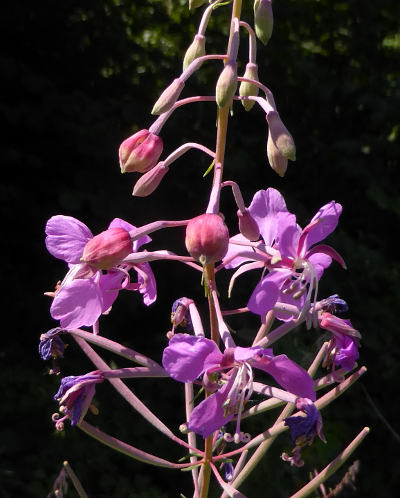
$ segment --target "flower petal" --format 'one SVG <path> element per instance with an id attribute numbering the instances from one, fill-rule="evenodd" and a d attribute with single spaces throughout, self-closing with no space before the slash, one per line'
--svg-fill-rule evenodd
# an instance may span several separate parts
<path id="1" fill-rule="evenodd" d="M 200 435 L 204 438 L 206 438 L 226 424 L 233 418 L 234 414 L 232 413 L 226 416 L 224 414 L 224 410 L 223 405 L 227 398 L 231 386 L 231 382 L 228 382 L 225 386 L 204 400 L 195 407 L 191 414 L 188 426 L 189 429 Z"/>
<path id="2" fill-rule="evenodd" d="M 136 227 L 125 221 L 119 218 L 114 218 L 111 222 L 108 228 L 122 228 L 129 232 L 136 229 Z M 144 244 L 151 242 L 152 239 L 149 236 L 145 235 L 144 236 L 133 242 L 133 252 L 137 252 L 140 247 Z"/>
<path id="3" fill-rule="evenodd" d="M 149 264 L 150 263 L 142 263 L 135 266 L 136 269 L 140 268 L 141 272 L 138 275 L 138 282 L 140 285 L 139 291 L 143 296 L 143 300 L 144 304 L 148 306 L 157 300 L 157 290 L 156 281 L 153 273 Z"/>
<path id="4" fill-rule="evenodd" d="M 273 308 L 279 296 L 280 291 L 275 279 L 287 272 L 279 272 L 275 271 L 270 273 L 258 283 L 251 296 L 247 305 L 250 311 L 253 313 L 263 316 Z"/>
<path id="5" fill-rule="evenodd" d="M 187 334 L 176 334 L 171 339 L 167 348 L 164 350 L 162 362 L 165 369 L 172 378 L 181 382 L 191 382 L 198 378 L 203 372 L 212 367 L 219 365 L 223 356 L 214 342 L 203 337 L 191 336 Z"/>
<path id="6" fill-rule="evenodd" d="M 45 241 L 47 249 L 55 258 L 62 259 L 68 263 L 79 264 L 82 256 L 83 250 L 86 244 L 93 236 L 90 230 L 85 224 L 74 218 L 69 216 L 58 215 L 50 218 L 46 225 L 45 231 L 47 236 Z"/>
<path id="7" fill-rule="evenodd" d="M 55 319 L 60 320 L 61 327 L 66 328 L 78 328 L 82 326 L 90 326 L 94 324 L 99 317 L 102 311 L 102 295 L 98 285 L 91 279 L 77 279 L 62 287 L 55 297 L 50 310 L 51 316 Z"/>
<path id="8" fill-rule="evenodd" d="M 307 249 L 316 243 L 326 238 L 331 233 L 334 231 L 338 223 L 339 218 L 342 212 L 342 206 L 334 201 L 330 201 L 327 205 L 322 206 L 310 222 L 309 225 L 314 224 L 314 222 L 319 221 L 310 230 L 307 236 L 304 247 Z"/>

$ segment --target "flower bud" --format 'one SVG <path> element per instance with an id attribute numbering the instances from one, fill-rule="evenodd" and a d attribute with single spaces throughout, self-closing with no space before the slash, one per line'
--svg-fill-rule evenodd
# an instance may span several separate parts
<path id="1" fill-rule="evenodd" d="M 267 114 L 267 120 L 269 127 L 270 134 L 272 139 L 282 155 L 286 158 L 290 160 L 295 161 L 296 157 L 296 150 L 293 138 L 281 120 L 278 113 L 275 111 Z"/>
<path id="2" fill-rule="evenodd" d="M 139 178 L 134 187 L 132 195 L 140 197 L 145 197 L 150 195 L 157 188 L 160 183 L 162 179 L 168 171 L 169 167 L 164 165 L 164 161 L 160 161 L 156 166 L 146 173 Z"/>
<path id="3" fill-rule="evenodd" d="M 132 252 L 132 242 L 128 231 L 122 228 L 111 228 L 100 233 L 86 243 L 81 260 L 91 266 L 99 270 L 107 270 L 121 262 L 126 256 Z"/>
<path id="4" fill-rule="evenodd" d="M 171 109 L 177 100 L 185 84 L 185 82 L 180 78 L 176 78 L 164 91 L 154 105 L 151 114 L 155 115 L 159 115 L 164 113 Z"/>
<path id="5" fill-rule="evenodd" d="M 199 7 L 203 5 L 208 0 L 189 0 L 189 9 L 191 10 Z"/>
<path id="6" fill-rule="evenodd" d="M 246 82 L 241 82 L 239 89 L 240 96 L 258 96 L 259 92 L 259 88 L 253 84 Z M 258 68 L 257 64 L 249 62 L 246 66 L 246 69 L 243 77 L 248 79 L 252 79 L 258 81 L 259 81 L 258 74 Z M 256 102 L 248 100 L 241 100 L 242 104 L 246 111 L 250 111 Z"/>
<path id="7" fill-rule="evenodd" d="M 163 149 L 163 143 L 161 138 L 145 129 L 143 129 L 123 141 L 119 149 L 119 157 L 121 172 L 139 172 L 143 173 L 154 167 L 158 160 Z"/>
<path id="8" fill-rule="evenodd" d="M 225 66 L 218 79 L 216 86 L 216 101 L 218 106 L 222 108 L 226 106 L 232 99 L 235 94 L 237 86 L 237 68 L 236 63 L 231 62 L 227 62 Z"/>
<path id="9" fill-rule="evenodd" d="M 261 42 L 266 45 L 271 37 L 273 28 L 273 16 L 272 5 L 271 0 L 255 0 L 254 5 L 254 20 L 256 35 Z"/>
<path id="10" fill-rule="evenodd" d="M 288 160 L 282 155 L 272 139 L 270 129 L 268 133 L 267 148 L 267 156 L 271 167 L 279 176 L 284 177 L 287 169 Z"/>
<path id="11" fill-rule="evenodd" d="M 260 233 L 258 225 L 247 209 L 242 213 L 239 209 L 237 213 L 239 224 L 239 229 L 240 233 L 250 241 L 255 241 L 259 239 Z"/>
<path id="12" fill-rule="evenodd" d="M 196 34 L 192 43 L 188 48 L 184 57 L 183 64 L 183 71 L 197 58 L 205 55 L 205 36 L 200 34 Z"/>
<path id="13" fill-rule="evenodd" d="M 216 214 L 207 214 L 207 213 L 192 219 L 187 225 L 185 243 L 187 249 L 191 256 L 199 261 L 203 264 L 213 263 L 222 260 L 228 250 L 229 238 L 229 234 L 228 229 L 221 217 Z"/>

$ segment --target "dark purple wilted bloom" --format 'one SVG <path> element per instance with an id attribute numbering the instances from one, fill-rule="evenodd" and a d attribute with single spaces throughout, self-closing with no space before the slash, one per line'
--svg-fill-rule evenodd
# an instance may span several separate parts
<path id="1" fill-rule="evenodd" d="M 60 410 L 64 415 L 61 419 L 58 414 L 53 414 L 53 421 L 55 421 L 57 430 L 62 431 L 64 427 L 64 421 L 69 418 L 72 426 L 78 425 L 85 415 L 90 405 L 95 393 L 95 384 L 103 382 L 104 378 L 103 373 L 99 370 L 97 370 L 81 376 L 72 376 L 64 377 L 61 381 L 60 387 L 54 398 L 60 404 Z"/>
<path id="2" fill-rule="evenodd" d="M 292 456 L 291 457 L 284 453 L 281 457 L 286 461 L 290 461 L 291 465 L 301 466 L 305 463 L 300 459 L 301 455 L 301 448 L 306 445 L 311 445 L 315 436 L 318 435 L 321 440 L 326 442 L 325 438 L 322 432 L 322 419 L 318 410 L 312 401 L 306 398 L 299 398 L 296 403 L 296 408 L 307 416 L 295 416 L 284 419 L 284 424 L 290 428 L 291 440 L 295 447 L 292 451 Z"/>
<path id="3" fill-rule="evenodd" d="M 185 334 L 178 334 L 173 336 L 163 354 L 163 365 L 165 369 L 172 378 L 181 382 L 193 382 L 203 374 L 202 383 L 206 390 L 213 393 L 195 407 L 188 422 L 188 428 L 205 438 L 237 416 L 237 421 L 234 442 L 239 442 L 242 438 L 240 431 L 240 418 L 243 407 L 253 392 L 253 368 L 257 368 L 270 374 L 285 389 L 294 395 L 316 399 L 312 381 L 307 372 L 284 355 L 274 357 L 271 349 L 264 349 L 260 347 L 253 347 L 245 348 L 241 347 L 227 348 L 223 354 L 212 340 Z"/>
<path id="4" fill-rule="evenodd" d="M 319 324 L 321 328 L 328 330 L 333 333 L 328 350 L 327 357 L 329 357 L 329 362 L 344 369 L 344 370 L 349 371 L 353 369 L 355 363 L 359 356 L 358 349 L 358 345 L 361 334 L 354 328 L 349 320 L 340 318 L 327 312 L 323 312 L 319 318 Z"/>
<path id="5" fill-rule="evenodd" d="M 104 274 L 102 270 L 81 261 L 87 242 L 93 239 L 93 235 L 87 226 L 73 217 L 59 215 L 51 217 L 46 226 L 46 247 L 52 255 L 68 263 L 69 271 L 54 294 L 54 298 L 50 310 L 51 316 L 60 321 L 61 326 L 69 329 L 93 325 L 98 319 L 101 314 L 107 312 L 117 297 L 119 290 L 123 289 L 132 290 L 139 290 L 143 295 L 144 302 L 147 306 L 156 300 L 156 286 L 154 276 L 148 263 L 142 263 L 134 265 L 118 264 L 108 269 Z M 110 224 L 108 229 L 122 229 L 128 232 L 134 229 L 134 226 L 116 217 Z M 131 252 L 137 252 L 140 246 L 151 241 L 148 236 L 144 236 L 132 243 Z M 137 270 L 138 278 L 138 283 L 130 283 L 129 269 Z"/>
<path id="6" fill-rule="evenodd" d="M 190 314 L 189 305 L 192 301 L 184 297 L 179 299 L 175 300 L 172 306 L 171 317 L 171 321 L 174 327 L 174 328 L 179 325 L 185 329 L 189 332 L 193 332 L 193 326 Z"/>
<path id="7" fill-rule="evenodd" d="M 42 360 L 46 361 L 50 359 L 63 358 L 64 351 L 65 345 L 59 336 L 59 334 L 66 332 L 60 328 L 53 328 L 40 336 L 39 351 Z"/>

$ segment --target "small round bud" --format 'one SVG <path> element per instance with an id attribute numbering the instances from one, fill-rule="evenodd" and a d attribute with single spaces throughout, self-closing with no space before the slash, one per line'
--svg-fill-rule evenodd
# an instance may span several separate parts
<path id="1" fill-rule="evenodd" d="M 229 238 L 229 234 L 228 229 L 221 217 L 216 214 L 203 214 L 191 220 L 187 225 L 185 243 L 187 249 L 191 256 L 199 261 L 204 265 L 222 260 L 228 250 Z"/>
<path id="2" fill-rule="evenodd" d="M 93 267 L 99 270 L 107 270 L 120 263 L 126 256 L 132 252 L 132 242 L 128 231 L 122 228 L 111 228 L 91 238 L 85 246 L 81 260 Z"/>
<path id="3" fill-rule="evenodd" d="M 241 82 L 239 89 L 240 96 L 258 96 L 259 92 L 259 88 L 253 84 L 246 82 Z M 259 81 L 258 74 L 258 68 L 257 64 L 249 62 L 246 66 L 246 69 L 243 77 L 249 79 Z M 250 111 L 256 102 L 248 100 L 241 100 L 242 104 L 246 111 Z"/>
<path id="4" fill-rule="evenodd" d="M 154 167 L 158 160 L 163 150 L 163 144 L 162 140 L 158 135 L 151 133 L 147 130 L 143 129 L 123 141 L 119 149 L 119 159 L 121 171 L 122 173 L 131 172 L 138 172 L 143 173 Z"/>
<path id="5" fill-rule="evenodd" d="M 196 34 L 192 43 L 188 48 L 184 57 L 183 64 L 183 71 L 196 59 L 200 57 L 205 55 L 205 36 L 200 34 Z"/>
<path id="6" fill-rule="evenodd" d="M 260 233 L 258 225 L 247 209 L 242 213 L 239 209 L 237 213 L 239 224 L 239 229 L 240 233 L 250 241 L 255 241 L 259 239 Z"/>

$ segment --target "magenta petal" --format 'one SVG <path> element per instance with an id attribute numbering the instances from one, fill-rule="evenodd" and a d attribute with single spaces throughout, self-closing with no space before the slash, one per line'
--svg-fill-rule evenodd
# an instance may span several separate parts
<path id="1" fill-rule="evenodd" d="M 214 342 L 203 337 L 191 336 L 187 334 L 176 334 L 171 339 L 167 348 L 164 349 L 162 362 L 165 369 L 172 378 L 181 382 L 191 382 L 198 378 L 204 371 L 212 367 L 219 365 L 223 356 Z"/>
<path id="2" fill-rule="evenodd" d="M 59 320 L 61 327 L 69 329 L 93 325 L 99 317 L 102 311 L 102 295 L 98 285 L 91 279 L 77 279 L 62 287 L 55 297 L 50 310 L 52 318 Z"/>
<path id="3" fill-rule="evenodd" d="M 262 359 L 252 364 L 256 367 L 268 373 L 283 387 L 288 391 L 300 397 L 305 397 L 314 401 L 316 397 L 314 389 L 314 382 L 306 371 L 301 367 L 287 357 L 287 356 L 283 354 L 273 357 L 272 359 L 268 358 Z"/>
<path id="4" fill-rule="evenodd" d="M 261 234 L 264 240 L 265 244 L 271 246 L 276 237 L 278 227 L 277 218 L 277 213 L 282 212 L 287 212 L 286 204 L 282 195 L 275 189 L 270 188 L 256 192 L 249 207 L 249 211 L 258 225 Z"/>
<path id="5" fill-rule="evenodd" d="M 226 254 L 223 259 L 223 263 L 226 269 L 230 269 L 235 268 L 244 262 L 249 261 L 249 257 L 243 257 L 238 254 L 242 251 L 249 252 L 252 250 L 247 243 L 249 242 L 242 234 L 238 234 L 230 238 L 230 242 L 228 246 L 228 250 Z M 236 243 L 231 243 L 231 241 L 240 242 L 244 242 L 244 246 Z"/>
<path id="6" fill-rule="evenodd" d="M 307 258 L 311 264 L 312 263 L 317 273 L 318 278 L 319 280 L 322 276 L 325 269 L 331 265 L 332 259 L 331 257 L 325 254 L 321 253 L 315 253 L 311 255 L 307 257 Z"/>
<path id="7" fill-rule="evenodd" d="M 110 271 L 100 277 L 99 284 L 100 289 L 102 294 L 102 314 L 109 309 L 117 298 L 119 291 L 122 287 L 122 281 L 126 276 L 123 272 L 116 270 L 118 271 Z"/>
<path id="8" fill-rule="evenodd" d="M 301 234 L 301 228 L 297 224 L 296 220 L 296 216 L 290 213 L 279 213 L 278 217 L 279 227 L 276 244 L 280 252 L 282 257 L 291 257 L 296 258 L 300 238 Z"/>
<path id="9" fill-rule="evenodd" d="M 305 248 L 309 248 L 316 243 L 324 239 L 331 233 L 334 231 L 338 223 L 339 218 L 342 212 L 342 206 L 332 200 L 331 202 L 321 207 L 314 217 L 312 219 L 309 224 L 310 225 L 318 220 L 314 227 L 309 230 L 305 244 Z"/>
<path id="10" fill-rule="evenodd" d="M 279 288 L 276 284 L 273 279 L 278 272 L 271 272 L 270 274 L 258 283 L 251 296 L 247 305 L 250 311 L 253 313 L 263 316 L 274 307 L 279 295 Z"/>
<path id="11" fill-rule="evenodd" d="M 234 358 L 236 361 L 243 362 L 247 361 L 253 358 L 258 355 L 265 355 L 273 357 L 272 349 L 266 349 L 259 347 L 256 346 L 252 347 L 235 347 L 234 352 Z"/>
<path id="12" fill-rule="evenodd" d="M 225 386 L 197 405 L 193 411 L 192 411 L 188 425 L 189 430 L 191 430 L 205 438 L 209 436 L 226 424 L 231 421 L 234 415 L 232 414 L 225 416 L 223 405 L 227 398 L 231 386 L 231 382 L 228 382 Z"/>
<path id="13" fill-rule="evenodd" d="M 136 227 L 125 221 L 119 218 L 114 218 L 111 222 L 108 228 L 122 228 L 129 232 L 134 230 L 137 228 Z M 152 239 L 149 236 L 145 235 L 144 236 L 133 242 L 133 252 L 137 252 L 141 245 L 151 242 Z"/>
<path id="14" fill-rule="evenodd" d="M 138 282 L 140 285 L 139 291 L 143 296 L 143 300 L 144 304 L 148 306 L 157 300 L 157 290 L 156 281 L 153 273 L 149 264 L 150 263 L 144 263 L 135 266 L 140 266 L 141 272 L 144 275 L 138 274 Z M 145 278 L 142 276 L 145 275 Z"/>
<path id="15" fill-rule="evenodd" d="M 69 216 L 58 215 L 50 218 L 46 225 L 45 231 L 47 236 L 45 241 L 47 249 L 54 257 L 64 260 L 68 263 L 77 264 L 81 262 L 83 250 L 86 244 L 93 236 L 91 232 L 87 226 L 78 220 Z"/>

